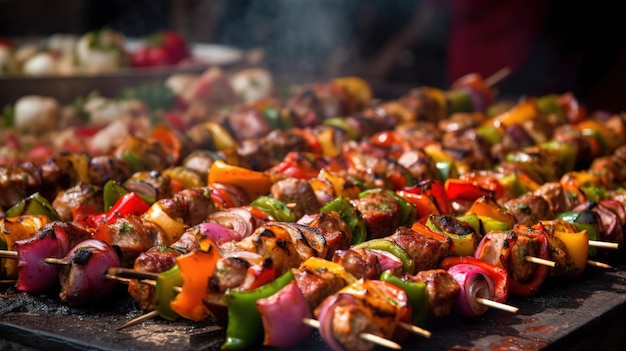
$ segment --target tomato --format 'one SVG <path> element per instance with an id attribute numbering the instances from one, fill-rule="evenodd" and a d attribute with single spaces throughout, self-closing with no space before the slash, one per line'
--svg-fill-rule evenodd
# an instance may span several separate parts
<path id="1" fill-rule="evenodd" d="M 191 56 L 190 51 L 186 42 L 180 35 L 173 31 L 163 31 L 152 35 L 145 39 L 146 46 L 140 48 L 131 54 L 131 63 L 133 67 L 157 67 L 161 66 L 174 65 Z"/>

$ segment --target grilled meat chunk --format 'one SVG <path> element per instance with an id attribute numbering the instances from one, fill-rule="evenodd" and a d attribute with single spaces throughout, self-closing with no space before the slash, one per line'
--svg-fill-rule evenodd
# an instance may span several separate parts
<path id="1" fill-rule="evenodd" d="M 361 214 L 361 216 L 367 228 L 368 236 L 369 239 L 381 238 L 390 235 L 400 225 L 401 215 L 401 208 L 399 203 L 388 193 L 382 191 L 380 192 L 373 192 L 366 195 L 355 201 L 356 207 Z"/>
<path id="2" fill-rule="evenodd" d="M 73 212 L 82 208 L 86 208 L 94 213 L 98 213 L 103 212 L 103 193 L 101 188 L 81 182 L 79 182 L 74 186 L 66 190 L 59 193 L 52 203 L 54 208 L 60 216 L 62 221 L 70 221 L 75 220 Z"/>
<path id="3" fill-rule="evenodd" d="M 350 273 L 358 279 L 379 279 L 382 272 L 378 258 L 373 251 L 359 248 L 349 248 L 351 249 L 335 251 L 332 261 L 341 265 Z"/>
<path id="4" fill-rule="evenodd" d="M 440 260 L 449 252 L 450 242 L 446 241 L 440 241 L 434 238 L 422 235 L 410 228 L 404 227 L 399 227 L 393 234 L 385 239 L 395 242 L 400 246 L 413 258 L 416 271 L 427 270 L 438 267 Z"/>
<path id="5" fill-rule="evenodd" d="M 307 180 L 294 178 L 287 178 L 278 181 L 271 186 L 271 196 L 287 204 L 295 204 L 291 209 L 295 213 L 296 218 L 300 218 L 306 214 L 314 214 L 319 212 L 320 207 L 315 192 Z"/>
<path id="6" fill-rule="evenodd" d="M 541 195 L 526 194 L 521 197 L 509 200 L 503 204 L 504 208 L 510 213 L 516 217 L 516 223 L 531 226 L 535 224 L 540 220 L 552 218 L 552 214 L 550 209 L 550 205 Z"/>
<path id="7" fill-rule="evenodd" d="M 460 291 L 460 287 L 456 280 L 445 270 L 441 269 L 432 269 L 418 272 L 415 276 L 407 275 L 409 281 L 418 282 L 422 282 L 426 284 L 429 314 L 433 317 L 438 317 L 450 314 Z"/>
<path id="8" fill-rule="evenodd" d="M 325 269 L 320 269 L 312 270 L 305 267 L 303 268 L 297 268 L 291 269 L 299 289 L 301 290 L 309 306 L 312 310 L 319 306 L 325 298 L 337 292 L 346 285 L 346 281 L 342 278 L 331 272 Z"/>

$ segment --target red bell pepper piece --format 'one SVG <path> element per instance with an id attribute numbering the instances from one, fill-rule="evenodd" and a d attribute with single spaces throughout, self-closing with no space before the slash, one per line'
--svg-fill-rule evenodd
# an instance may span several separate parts
<path id="1" fill-rule="evenodd" d="M 395 193 L 407 201 L 415 205 L 416 211 L 416 218 L 419 219 L 426 217 L 432 214 L 439 215 L 440 211 L 430 198 L 426 195 L 413 193 L 402 190 L 400 190 Z"/>
<path id="2" fill-rule="evenodd" d="M 147 211 L 151 206 L 144 200 L 140 196 L 133 192 L 129 192 L 118 199 L 115 204 L 111 207 L 104 218 L 107 223 L 112 223 L 119 218 L 126 215 L 140 215 Z"/>
<path id="3" fill-rule="evenodd" d="M 404 189 L 403 190 L 408 193 L 420 194 L 428 196 L 438 209 L 440 214 L 453 214 L 452 204 L 448 196 L 444 185 L 441 181 L 429 179 L 422 181 L 415 185 Z"/>
<path id="4" fill-rule="evenodd" d="M 483 196 L 492 196 L 491 192 L 487 190 L 482 188 L 473 182 L 472 181 L 456 179 L 447 179 L 445 185 L 447 195 L 449 199 L 453 201 L 462 199 L 467 200 L 473 201 Z"/>
<path id="5" fill-rule="evenodd" d="M 261 265 L 254 265 L 248 268 L 247 275 L 248 275 L 247 279 L 251 279 L 252 280 L 250 284 L 246 286 L 246 290 L 253 290 L 274 280 L 277 279 L 276 270 L 271 260 L 265 259 Z"/>

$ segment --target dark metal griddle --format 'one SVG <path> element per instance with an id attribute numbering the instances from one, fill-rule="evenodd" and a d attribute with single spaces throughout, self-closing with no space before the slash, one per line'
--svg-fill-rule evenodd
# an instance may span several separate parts
<path id="1" fill-rule="evenodd" d="M 465 319 L 452 315 L 428 322 L 426 328 L 432 332 L 431 340 L 412 335 L 402 346 L 406 350 L 547 350 L 626 350 L 626 263 L 620 263 L 611 271 L 591 267 L 577 280 L 550 279 L 537 296 L 529 298 L 511 298 L 509 303 L 521 309 L 517 314 L 491 309 L 479 319 Z M 12 288 L 5 288 L 0 303 L 0 338 L 10 340 L 36 349 L 57 350 L 164 350 L 218 350 L 224 339 L 224 330 L 210 323 L 170 322 L 157 318 L 119 331 L 115 328 L 142 313 L 121 287 L 119 291 L 96 306 L 77 308 L 65 306 L 52 296 L 32 296 L 17 292 Z M 293 350 L 322 350 L 327 348 L 316 333 Z"/>

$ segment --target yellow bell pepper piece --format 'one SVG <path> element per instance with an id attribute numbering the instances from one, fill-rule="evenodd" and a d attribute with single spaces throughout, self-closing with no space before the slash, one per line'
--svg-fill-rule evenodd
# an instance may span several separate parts
<path id="1" fill-rule="evenodd" d="M 186 224 L 171 217 L 164 211 L 160 202 L 155 202 L 142 216 L 143 219 L 156 225 L 163 230 L 168 241 L 166 244 L 170 245 L 177 241 L 188 227 Z"/>
<path id="2" fill-rule="evenodd" d="M 589 238 L 587 230 L 583 230 L 579 232 L 561 231 L 557 229 L 554 233 L 554 236 L 561 240 L 566 246 L 567 253 L 569 260 L 573 265 L 567 275 L 573 278 L 579 276 L 584 270 L 587 263 L 589 247 Z"/>
<path id="3" fill-rule="evenodd" d="M 340 277 L 345 280 L 348 284 L 352 284 L 358 280 L 342 266 L 340 264 L 320 258 L 316 257 L 311 257 L 304 261 L 301 265 L 301 267 L 305 267 L 313 270 L 326 269 L 332 273 Z"/>
<path id="4" fill-rule="evenodd" d="M 49 217 L 42 215 L 23 215 L 23 216 L 0 219 L 0 232 L 6 244 L 7 250 L 12 250 L 15 242 L 20 240 L 27 239 L 35 235 L 39 229 L 50 222 Z M 15 278 L 17 275 L 17 268 L 18 260 L 12 259 L 6 259 L 4 262 L 4 267 L 6 278 L 11 279 Z"/>

